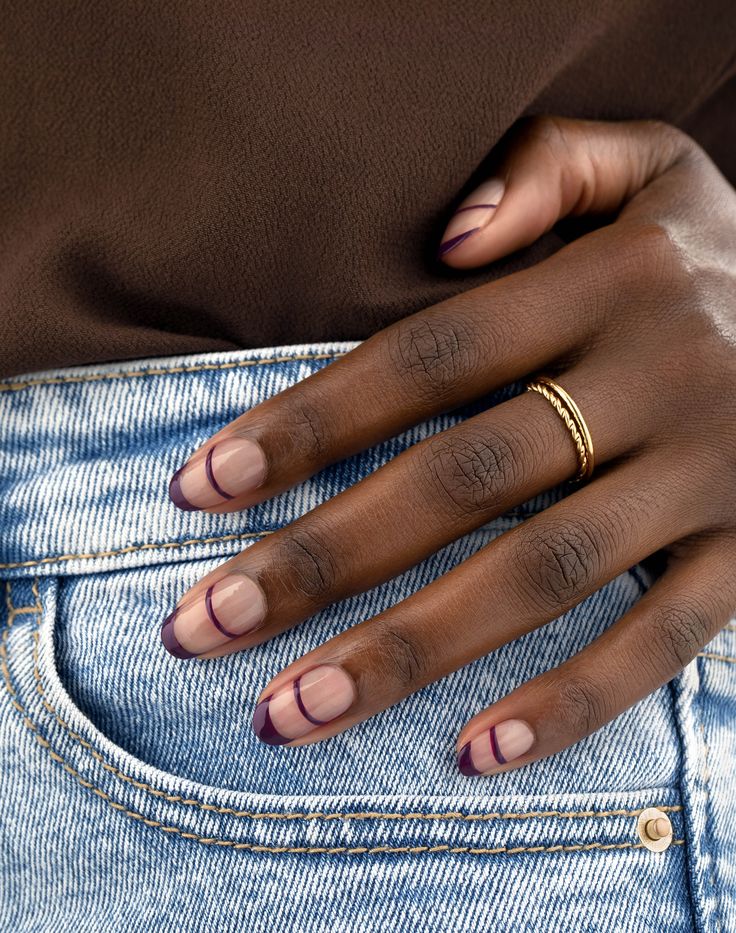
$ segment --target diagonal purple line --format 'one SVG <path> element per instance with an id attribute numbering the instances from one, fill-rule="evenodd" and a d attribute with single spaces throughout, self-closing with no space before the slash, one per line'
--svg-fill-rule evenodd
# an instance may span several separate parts
<path id="1" fill-rule="evenodd" d="M 479 226 L 471 229 L 448 240 L 441 244 L 438 253 L 438 258 L 439 258 L 458 246 L 474 233 L 481 229 Z"/>
<path id="2" fill-rule="evenodd" d="M 478 204 L 474 205 L 470 205 L 463 207 L 459 208 L 454 212 L 457 214 L 466 211 L 483 208 L 488 209 L 495 208 L 499 205 L 495 204 Z"/>
<path id="3" fill-rule="evenodd" d="M 229 494 L 222 489 L 217 482 L 214 476 L 212 465 L 212 458 L 214 451 L 214 445 L 208 452 L 205 463 L 206 476 L 212 487 L 219 495 L 228 500 L 231 500 L 235 498 L 234 496 Z"/>

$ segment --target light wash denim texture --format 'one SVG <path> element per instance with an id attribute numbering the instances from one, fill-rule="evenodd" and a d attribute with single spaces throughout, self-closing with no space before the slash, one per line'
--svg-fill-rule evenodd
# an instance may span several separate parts
<path id="1" fill-rule="evenodd" d="M 417 441 L 521 390 L 518 385 L 425 423 L 336 465 L 244 514 L 216 515 L 179 512 L 167 499 L 168 478 L 199 444 L 243 411 L 321 368 L 358 344 L 339 342 L 141 361 L 30 375 L 0 383 L 0 584 L 2 588 L 2 700 L 0 704 L 0 923 L 6 931 L 402 931 L 477 930 L 736 931 L 736 623 L 725 628 L 681 674 L 609 724 L 558 755 L 489 778 L 466 778 L 455 768 L 454 739 L 468 717 L 581 649 L 633 604 L 651 582 L 641 567 L 631 569 L 565 616 L 511 643 L 326 743 L 294 749 L 261 745 L 250 729 L 252 710 L 260 690 L 283 666 L 338 632 L 404 598 L 567 491 L 555 489 L 450 544 L 409 571 L 365 593 L 332 606 L 264 646 L 216 660 L 179 661 L 167 654 L 159 640 L 160 623 L 187 588 L 227 558 L 333 496 Z M 660 854 L 643 847 L 636 832 L 636 814 L 650 805 L 665 809 L 674 826 L 674 843 Z"/>

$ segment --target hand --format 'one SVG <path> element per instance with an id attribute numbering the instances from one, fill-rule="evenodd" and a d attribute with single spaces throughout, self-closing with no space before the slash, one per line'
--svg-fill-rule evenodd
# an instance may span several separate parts
<path id="1" fill-rule="evenodd" d="M 542 117 L 522 121 L 501 148 L 493 176 L 464 201 L 450 220 L 439 255 L 455 269 L 476 267 L 529 244 L 564 216 L 597 215 L 601 225 L 534 267 L 468 291 L 385 328 L 334 363 L 249 410 L 205 443 L 172 479 L 171 496 L 178 506 L 218 512 L 240 510 L 278 494 L 323 468 L 422 421 L 543 369 L 573 397 L 591 430 L 596 472 L 561 501 L 492 541 L 445 575 L 393 607 L 341 633 L 280 672 L 262 693 L 253 726 L 263 741 L 294 746 L 331 737 L 477 658 L 563 614 L 627 568 L 662 550 L 668 568 L 637 605 L 576 656 L 524 684 L 467 723 L 458 738 L 459 766 L 468 775 L 509 769 L 558 752 L 599 728 L 676 675 L 721 628 L 736 608 L 736 194 L 695 141 L 672 127 L 653 121 L 606 123 Z M 374 587 L 498 515 L 577 474 L 579 456 L 569 428 L 547 398 L 527 391 L 416 444 L 355 485 L 229 560 L 194 586 L 161 628 L 164 645 L 178 657 L 214 657 L 249 648 L 289 628 L 331 603 Z"/>

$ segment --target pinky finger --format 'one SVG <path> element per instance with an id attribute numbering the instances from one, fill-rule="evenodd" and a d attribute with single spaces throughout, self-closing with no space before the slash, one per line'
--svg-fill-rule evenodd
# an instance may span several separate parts
<path id="1" fill-rule="evenodd" d="M 667 571 L 630 611 L 586 647 L 563 664 L 528 681 L 468 722 L 457 739 L 458 766 L 465 775 L 473 776 L 509 770 L 557 753 L 605 725 L 678 674 L 731 618 L 736 608 L 736 544 L 731 536 L 699 540 L 680 550 Z"/>

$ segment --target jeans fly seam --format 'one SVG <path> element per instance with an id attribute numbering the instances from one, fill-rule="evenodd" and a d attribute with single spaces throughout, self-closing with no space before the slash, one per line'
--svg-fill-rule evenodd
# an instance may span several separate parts
<path id="1" fill-rule="evenodd" d="M 382 819 L 400 821 L 446 821 L 485 822 L 493 820 L 527 819 L 549 817 L 572 818 L 602 818 L 610 816 L 638 816 L 644 808 L 630 810 L 618 809 L 599 811 L 532 811 L 513 813 L 464 814 L 459 812 L 423 813 L 348 812 L 344 813 L 304 812 L 270 813 L 266 812 L 242 811 L 205 803 L 199 800 L 170 794 L 145 782 L 140 781 L 126 774 L 106 760 L 103 755 L 86 740 L 72 729 L 50 702 L 45 692 L 38 664 L 38 630 L 42 621 L 43 608 L 36 578 L 33 584 L 33 592 L 37 600 L 36 606 L 27 608 L 36 614 L 36 628 L 33 632 L 33 671 L 37 691 L 44 707 L 56 720 L 74 741 L 81 745 L 102 767 L 119 779 L 145 792 L 173 803 L 188 806 L 195 806 L 203 811 L 256 820 L 357 820 Z M 668 812 L 677 812 L 683 809 L 681 805 L 660 805 L 659 809 Z"/>
<path id="2" fill-rule="evenodd" d="M 74 376 L 32 380 L 12 383 L 0 383 L 0 392 L 17 392 L 33 387 L 75 384 L 147 377 L 153 377 L 212 371 L 223 371 L 250 367 L 270 365 L 299 360 L 316 360 L 338 358 L 347 355 L 348 351 L 327 353 L 284 355 L 272 358 L 229 362 L 225 363 L 198 364 L 192 366 L 164 367 L 148 369 L 122 371 L 118 373 L 101 373 L 84 376 Z"/>
<path id="3" fill-rule="evenodd" d="M 149 827 L 158 829 L 162 832 L 205 845 L 211 845 L 261 853 L 282 854 L 346 854 L 351 855 L 374 854 L 426 854 L 439 853 L 480 855 L 552 852 L 563 852 L 644 848 L 643 843 L 609 843 L 595 842 L 583 844 L 540 846 L 526 846 L 485 848 L 481 847 L 441 845 L 397 846 L 288 846 L 274 846 L 243 842 L 211 836 L 203 836 L 148 818 L 113 799 L 109 794 L 86 779 L 63 758 L 40 733 L 37 726 L 16 698 L 15 691 L 10 681 L 7 665 L 2 665 L 6 689 L 14 706 L 21 714 L 24 725 L 30 730 L 39 746 L 46 751 L 54 762 L 58 764 L 82 786 L 96 795 L 113 809 Z M 7 656 L 7 637 L 10 627 L 5 625 L 0 643 L 0 652 L 4 662 Z M 684 839 L 675 839 L 671 845 L 684 845 Z"/>

